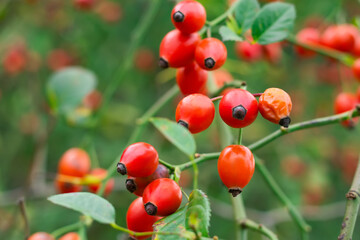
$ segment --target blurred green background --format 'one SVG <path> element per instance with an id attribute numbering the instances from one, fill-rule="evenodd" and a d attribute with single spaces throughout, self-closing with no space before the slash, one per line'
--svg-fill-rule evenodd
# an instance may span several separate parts
<path id="1" fill-rule="evenodd" d="M 98 0 L 94 8 L 88 11 L 78 10 L 70 0 L 0 0 L 0 56 L 2 63 L 0 70 L 0 239 L 24 239 L 24 224 L 16 202 L 21 196 L 25 197 L 31 232 L 43 231 L 51 232 L 62 226 L 77 221 L 79 214 L 51 204 L 45 198 L 56 193 L 53 182 L 56 174 L 58 160 L 65 151 L 72 147 L 81 147 L 88 151 L 92 159 L 92 165 L 107 168 L 124 147 L 139 117 L 175 83 L 175 70 L 160 70 L 157 66 L 159 44 L 163 36 L 173 28 L 170 18 L 170 13 L 175 1 L 164 0 L 159 11 L 136 52 L 134 61 L 106 108 L 98 126 L 91 128 L 51 115 L 48 107 L 45 88 L 51 74 L 56 70 L 67 65 L 81 66 L 94 72 L 98 79 L 97 90 L 102 93 L 111 81 L 118 78 L 117 71 L 129 57 L 125 54 L 131 43 L 132 32 L 152 1 L 138 0 Z M 339 124 L 293 133 L 279 139 L 257 152 L 285 192 L 298 207 L 312 227 L 310 239 L 334 239 L 339 233 L 344 212 L 345 194 L 349 188 L 357 162 L 360 147 L 359 126 L 350 132 Z M 321 56 L 308 60 L 300 59 L 289 44 L 283 45 L 281 61 L 275 65 L 264 61 L 251 64 L 236 58 L 233 42 L 226 42 L 229 56 L 225 68 L 237 79 L 246 80 L 249 92 L 261 92 L 270 87 L 279 87 L 289 92 L 293 102 L 292 121 L 297 122 L 333 114 L 333 101 L 339 91 L 355 91 L 359 85 L 346 68 Z M 275 230 L 280 239 L 300 239 L 298 230 L 285 210 L 270 191 L 257 171 L 243 194 L 248 217 Z M 216 235 L 223 239 L 234 239 L 235 232 L 230 199 L 226 188 L 222 185 L 217 173 L 216 160 L 200 165 L 200 188 L 209 196 L 212 210 L 211 235 Z M 360 2 L 335 0 L 323 1 L 298 0 L 288 1 L 296 6 L 297 18 L 294 33 L 305 26 L 323 28 L 330 23 L 352 22 L 360 11 Z M 182 163 L 187 159 L 149 124 L 141 139 L 155 146 L 161 158 L 172 163 Z M 135 197 L 124 189 L 124 178 L 116 175 L 116 190 L 107 198 L 116 208 L 118 224 L 124 226 L 127 207 Z M 259 117 L 255 122 L 244 130 L 243 143 L 247 145 L 276 130 L 277 126 Z M 208 130 L 194 136 L 200 153 L 221 151 L 219 139 L 215 123 Z M 126 235 L 107 226 L 94 223 L 88 231 L 88 239 L 125 239 Z M 228 6 L 225 0 L 202 0 L 210 21 L 224 12 Z M 158 115 L 174 120 L 174 113 L 179 96 L 162 110 Z M 191 187 L 191 170 L 181 177 L 186 190 Z M 260 235 L 251 232 L 249 239 L 263 239 Z M 14 61 L 18 68 L 13 68 L 7 61 Z M 354 236 L 359 236 L 360 229 L 356 227 Z M 76 116 L 87 115 L 80 109 Z"/>

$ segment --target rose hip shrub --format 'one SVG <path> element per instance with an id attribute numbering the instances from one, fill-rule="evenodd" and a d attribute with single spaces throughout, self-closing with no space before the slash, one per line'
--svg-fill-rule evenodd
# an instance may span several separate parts
<path id="1" fill-rule="evenodd" d="M 0 54 L 0 239 L 60 240 L 71 239 L 124 239 L 130 236 L 135 239 L 239 239 L 238 232 L 250 239 L 343 239 L 355 239 L 360 233 L 359 225 L 350 221 L 354 215 L 345 214 L 345 196 L 353 182 L 359 157 L 360 56 L 359 3 L 347 0 L 335 5 L 333 1 L 241 0 L 237 1 L 195 0 L 172 1 L 58 0 L 45 1 L 27 0 L 15 4 L 12 0 L 1 3 Z M 356 225 L 354 232 L 350 228 Z"/>

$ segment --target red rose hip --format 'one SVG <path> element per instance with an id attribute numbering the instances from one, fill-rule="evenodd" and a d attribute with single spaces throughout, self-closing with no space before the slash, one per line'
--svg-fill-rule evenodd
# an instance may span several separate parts
<path id="1" fill-rule="evenodd" d="M 127 174 L 134 177 L 147 177 L 154 173 L 158 165 L 159 161 L 158 153 L 155 148 L 151 145 L 147 143 L 143 142 L 139 142 L 133 144 L 129 146 L 124 150 L 122 155 L 120 161 L 117 166 L 117 171 L 123 175 Z"/>
<path id="2" fill-rule="evenodd" d="M 210 71 L 220 68 L 225 62 L 227 57 L 227 50 L 223 42 L 215 38 L 205 38 L 200 42 L 196 48 L 195 55 L 195 59 L 199 66 L 204 69 Z"/>
<path id="3" fill-rule="evenodd" d="M 204 25 L 206 21 L 206 13 L 205 9 L 202 4 L 196 1 L 190 0 L 185 0 L 178 3 L 173 9 L 171 13 L 171 19 L 175 27 L 183 33 L 186 34 L 190 34 L 199 31 Z"/>
<path id="4" fill-rule="evenodd" d="M 148 185 L 145 189 L 143 193 L 143 203 L 145 207 L 146 212 L 150 215 L 167 216 L 175 212 L 179 207 L 181 203 L 182 199 L 182 193 L 180 188 L 178 184 L 174 180 L 167 178 L 161 178 L 155 180 Z"/>
<path id="5" fill-rule="evenodd" d="M 64 153 L 61 158 L 58 165 L 58 173 L 64 175 L 78 177 L 83 177 L 89 172 L 91 163 L 89 155 L 83 150 L 79 148 L 71 148 Z"/>
<path id="6" fill-rule="evenodd" d="M 255 161 L 252 153 L 247 147 L 240 145 L 230 145 L 223 150 L 220 155 L 217 163 L 218 171 L 220 177 L 225 186 L 228 187 L 230 193 L 235 197 L 242 192 L 242 189 L 248 184 L 252 177 L 255 169 Z"/>
<path id="7" fill-rule="evenodd" d="M 206 87 L 207 79 L 208 75 L 207 71 L 199 67 L 197 63 L 193 62 L 188 65 L 184 67 L 177 70 L 176 76 L 176 80 L 180 90 L 185 95 L 197 93 L 202 93 L 205 91 Z"/>
<path id="8" fill-rule="evenodd" d="M 203 131 L 208 128 L 211 124 L 214 118 L 215 112 L 215 108 L 213 103 L 210 98 L 204 95 L 200 94 L 191 94 L 180 101 L 177 107 L 176 112 L 176 121 L 181 125 L 189 129 L 190 132 L 194 134 Z"/>

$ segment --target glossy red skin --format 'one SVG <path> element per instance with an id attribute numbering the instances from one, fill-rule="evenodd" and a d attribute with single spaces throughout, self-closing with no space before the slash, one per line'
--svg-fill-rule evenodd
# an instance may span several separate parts
<path id="1" fill-rule="evenodd" d="M 334 111 L 337 115 L 338 114 L 352 110 L 356 107 L 357 101 L 357 99 L 355 95 L 351 93 L 348 93 L 345 92 L 338 94 L 335 100 L 334 107 Z M 359 119 L 358 118 L 355 118 L 341 122 L 343 126 L 348 127 L 352 127 L 357 123 Z"/>
<path id="2" fill-rule="evenodd" d="M 358 87 L 357 92 L 357 102 L 360 103 L 360 87 Z"/>
<path id="3" fill-rule="evenodd" d="M 137 177 L 137 178 L 129 176 L 128 175 L 128 179 L 133 179 L 135 183 L 136 187 L 136 190 L 132 193 L 140 197 L 143 195 L 143 192 L 147 185 L 151 183 L 153 180 L 161 178 L 168 178 L 169 176 L 169 172 L 167 168 L 164 165 L 160 164 L 159 164 L 155 172 L 150 176 L 145 178 L 141 178 Z"/>
<path id="4" fill-rule="evenodd" d="M 167 216 L 173 213 L 178 209 L 181 204 L 182 198 L 182 193 L 180 188 L 178 184 L 174 180 L 167 178 L 161 178 L 155 180 L 148 185 L 145 189 L 143 193 L 143 205 L 150 202 L 157 207 L 157 211 L 156 216 Z"/>
<path id="5" fill-rule="evenodd" d="M 206 96 L 202 94 L 191 94 L 181 100 L 178 105 L 176 109 L 176 122 L 181 120 L 187 123 L 189 131 L 194 134 L 203 131 L 208 128 L 211 124 L 214 118 L 215 114 L 215 108 L 213 102 Z"/>
<path id="6" fill-rule="evenodd" d="M 249 62 L 254 62 L 260 60 L 262 57 L 262 46 L 258 44 L 252 44 L 248 42 L 244 41 L 245 42 L 236 42 L 235 49 L 236 53 L 239 58 Z"/>
<path id="7" fill-rule="evenodd" d="M 61 181 L 57 179 L 56 178 L 55 184 L 56 188 L 59 193 L 67 193 L 80 192 L 82 190 L 82 186 L 66 182 Z"/>
<path id="8" fill-rule="evenodd" d="M 292 102 L 290 97 L 288 93 L 287 94 L 284 90 L 277 88 L 270 88 L 265 90 L 263 94 L 260 96 L 259 101 L 258 107 L 261 114 L 264 118 L 278 125 L 281 119 L 289 116 L 292 108 Z"/>
<path id="9" fill-rule="evenodd" d="M 208 75 L 207 71 L 199 67 L 197 63 L 196 62 L 192 62 L 192 63 L 182 68 L 177 69 L 176 76 L 176 80 L 180 90 L 184 95 L 187 95 L 197 93 L 204 93 L 206 86 Z"/>
<path id="10" fill-rule="evenodd" d="M 89 174 L 90 175 L 103 179 L 107 176 L 107 170 L 100 168 L 95 168 L 94 170 L 93 168 Z M 113 189 L 114 187 L 115 182 L 113 178 L 111 178 L 107 183 L 104 192 L 105 195 L 109 195 Z M 97 192 L 101 186 L 100 182 L 99 184 L 90 184 L 88 185 L 90 192 L 94 193 L 98 193 Z"/>
<path id="11" fill-rule="evenodd" d="M 347 25 L 339 25 L 335 26 L 331 26 L 326 29 L 321 38 L 321 41 L 323 45 L 340 51 L 347 52 L 352 52 L 354 48 L 355 44 L 356 37 L 354 36 L 354 32 L 352 28 Z"/>
<path id="12" fill-rule="evenodd" d="M 175 68 L 183 67 L 189 64 L 194 60 L 195 52 L 196 47 L 200 41 L 200 36 L 197 32 L 189 35 L 182 34 L 179 30 L 175 29 L 166 34 L 162 40 L 160 46 L 160 54 L 159 52 L 160 57 L 167 61 L 169 66 Z"/>
<path id="13" fill-rule="evenodd" d="M 220 101 L 219 108 L 219 112 L 222 119 L 226 124 L 234 128 L 242 128 L 247 126 L 254 122 L 257 116 L 258 112 L 258 104 L 256 98 L 249 92 L 245 90 L 241 89 L 233 89 L 224 95 Z M 237 119 L 232 116 L 232 108 L 241 105 L 247 110 L 247 112 L 244 119 L 242 120 Z"/>
<path id="14" fill-rule="evenodd" d="M 143 198 L 139 197 L 132 202 L 127 211 L 126 217 L 127 227 L 130 230 L 137 232 L 152 232 L 153 230 L 153 224 L 157 221 L 161 219 L 161 217 L 155 216 L 151 216 L 146 213 L 143 203 Z M 131 236 L 134 238 L 139 240 L 148 238 L 152 235 L 148 235 L 146 236 L 137 237 Z"/>
<path id="15" fill-rule="evenodd" d="M 354 76 L 355 76 L 358 81 L 360 81 L 360 58 L 358 58 L 353 64 L 352 68 Z"/>
<path id="16" fill-rule="evenodd" d="M 151 145 L 147 143 L 142 142 L 138 142 L 133 144 L 129 146 L 124 150 L 119 163 L 123 163 L 126 167 L 128 175 L 135 177 L 147 177 L 154 173 L 159 163 L 159 159 L 158 154 L 155 148 Z"/>
<path id="17" fill-rule="evenodd" d="M 320 33 L 317 28 L 305 28 L 303 29 L 297 33 L 296 38 L 299 42 L 313 46 L 319 45 L 321 40 Z M 306 57 L 311 57 L 315 55 L 316 54 L 314 51 L 308 50 L 298 46 L 295 46 L 295 50 L 299 56 Z"/>
<path id="18" fill-rule="evenodd" d="M 171 18 L 172 22 L 176 28 L 185 34 L 190 34 L 199 31 L 204 25 L 206 21 L 206 13 L 205 9 L 202 4 L 196 1 L 190 0 L 185 0 L 180 2 L 173 8 L 173 9 L 171 13 Z M 175 22 L 173 18 L 173 13 L 180 11 L 185 16 L 183 21 L 181 22 Z"/>
<path id="19" fill-rule="evenodd" d="M 356 57 L 360 57 L 360 34 L 359 34 L 356 39 L 354 47 L 352 54 L 356 56 Z"/>
<path id="20" fill-rule="evenodd" d="M 278 43 L 267 44 L 269 45 L 263 45 L 263 55 L 266 60 L 270 63 L 272 64 L 276 64 L 279 63 L 282 57 L 282 50 L 281 43 L 277 42 Z"/>
<path id="21" fill-rule="evenodd" d="M 28 238 L 27 240 L 54 240 L 56 239 L 49 234 L 45 232 L 38 232 L 36 233 L 35 233 Z"/>
<path id="22" fill-rule="evenodd" d="M 199 66 L 204 69 L 210 71 L 211 71 L 215 70 L 219 68 L 225 63 L 227 56 L 227 51 L 226 47 L 223 43 L 223 42 L 215 38 L 205 38 L 200 42 L 196 48 L 195 55 L 195 59 Z M 215 63 L 214 67 L 210 69 L 205 66 L 205 59 L 209 58 L 210 56 L 215 62 Z"/>
<path id="23" fill-rule="evenodd" d="M 89 155 L 83 150 L 79 148 L 71 148 L 64 153 L 61 158 L 58 165 L 58 173 L 64 175 L 78 177 L 83 177 L 88 173 L 90 169 L 91 161 Z"/>
<path id="24" fill-rule="evenodd" d="M 92 8 L 94 4 L 94 0 L 75 0 L 75 2 L 74 2 L 77 8 L 78 7 L 80 9 L 84 10 L 88 10 Z"/>
<path id="25" fill-rule="evenodd" d="M 80 240 L 80 236 L 76 233 L 75 232 L 71 232 L 66 234 L 60 238 L 58 239 L 61 240 Z"/>
<path id="26" fill-rule="evenodd" d="M 225 186 L 229 188 L 238 188 L 236 187 L 244 188 L 248 184 L 252 177 L 255 169 L 255 161 L 252 153 L 247 147 L 240 145 L 230 145 L 223 150 L 220 155 L 217 163 L 218 171 L 220 177 Z"/>

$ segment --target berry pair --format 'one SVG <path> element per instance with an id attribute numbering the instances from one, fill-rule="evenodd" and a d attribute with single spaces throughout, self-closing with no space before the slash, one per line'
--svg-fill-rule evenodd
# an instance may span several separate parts
<path id="1" fill-rule="evenodd" d="M 262 58 L 268 61 L 269 62 L 274 64 L 278 63 L 281 59 L 282 55 L 282 48 L 280 43 L 274 43 L 266 45 L 261 45 L 256 43 L 252 44 L 250 42 L 244 41 L 242 42 L 237 42 L 235 46 L 235 51 L 238 57 L 248 62 L 255 62 L 261 60 Z M 252 40 L 251 38 L 250 41 Z"/>
<path id="2" fill-rule="evenodd" d="M 254 122 L 259 111 L 264 118 L 274 123 L 279 124 L 284 127 L 288 127 L 290 123 L 290 115 L 292 104 L 290 97 L 285 91 L 277 88 L 269 88 L 260 96 L 259 103 L 251 93 L 242 89 L 235 89 L 228 92 L 221 99 L 219 106 L 220 115 L 223 121 L 228 125 L 234 128 L 242 128 L 247 126 Z"/>
<path id="3" fill-rule="evenodd" d="M 83 150 L 78 148 L 71 148 L 64 153 L 61 158 L 58 165 L 58 175 L 56 180 L 56 184 L 58 191 L 62 193 L 79 192 L 82 188 L 81 184 L 86 179 L 95 178 L 95 181 L 90 181 L 91 183 L 87 184 L 91 192 L 96 193 L 102 184 L 98 182 L 101 181 L 107 176 L 107 170 L 99 168 L 92 169 L 90 172 L 91 163 L 89 155 Z M 108 195 L 112 190 L 114 186 L 114 179 L 110 179 L 107 184 L 105 188 L 105 195 Z M 77 183 L 73 183 L 75 179 Z"/>

